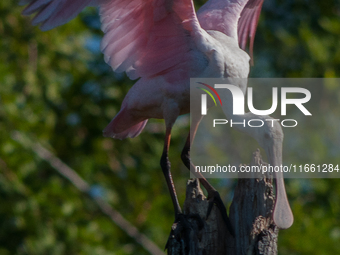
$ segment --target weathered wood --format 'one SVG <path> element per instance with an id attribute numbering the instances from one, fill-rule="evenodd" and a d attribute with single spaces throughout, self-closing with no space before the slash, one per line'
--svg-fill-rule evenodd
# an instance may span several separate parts
<path id="1" fill-rule="evenodd" d="M 187 184 L 186 198 L 183 209 L 184 214 L 177 224 L 173 225 L 168 244 L 168 254 L 171 255 L 235 255 L 256 255 L 260 254 L 269 255 L 273 255 L 277 254 L 277 245 L 278 229 L 273 223 L 271 217 L 275 199 L 273 191 L 273 181 L 272 176 L 265 174 L 253 174 L 246 176 L 244 174 L 239 176 L 232 203 L 230 207 L 230 214 L 229 216 L 235 231 L 235 238 L 230 235 L 220 214 L 215 205 L 208 219 L 206 217 L 209 202 L 203 193 L 197 179 L 189 180 Z M 258 166 L 267 164 L 262 161 L 259 149 L 253 155 L 251 166 Z"/>
<path id="2" fill-rule="evenodd" d="M 255 174 L 251 173 L 247 175 L 239 175 L 237 186 L 235 190 L 234 197 L 230 209 L 230 218 L 235 228 L 235 253 L 230 254 L 245 254 L 249 255 L 256 254 L 261 254 L 272 255 L 277 254 L 277 243 L 278 229 L 274 224 L 272 220 L 272 212 L 274 207 L 275 197 L 273 191 L 273 179 L 272 175 L 259 173 Z M 250 165 L 254 166 L 267 165 L 262 160 L 259 149 L 254 154 Z"/>
<path id="3" fill-rule="evenodd" d="M 197 255 L 220 254 L 226 254 L 227 246 L 232 244 L 234 238 L 228 239 L 229 234 L 220 213 L 216 207 L 213 208 L 208 219 L 206 217 L 209 203 L 200 187 L 198 179 L 188 180 L 187 187 L 186 198 L 183 209 L 183 212 L 188 222 L 189 231 L 186 233 L 182 230 L 185 228 L 181 222 L 173 225 L 173 229 L 168 248 L 168 255 Z"/>

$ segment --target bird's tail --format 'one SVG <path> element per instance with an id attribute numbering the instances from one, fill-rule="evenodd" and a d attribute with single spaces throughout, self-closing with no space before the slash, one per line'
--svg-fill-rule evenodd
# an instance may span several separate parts
<path id="1" fill-rule="evenodd" d="M 128 138 L 132 138 L 137 136 L 141 133 L 145 126 L 148 120 L 143 120 L 141 121 L 135 120 L 132 116 L 131 117 L 126 109 L 127 108 L 123 108 L 112 120 L 108 125 L 103 131 L 103 135 L 106 137 L 110 137 L 122 140 L 123 139 Z"/>

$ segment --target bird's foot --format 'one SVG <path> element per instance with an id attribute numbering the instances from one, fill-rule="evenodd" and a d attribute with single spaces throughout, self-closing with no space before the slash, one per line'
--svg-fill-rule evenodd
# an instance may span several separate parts
<path id="1" fill-rule="evenodd" d="M 178 214 L 176 217 L 175 222 L 173 223 L 171 231 L 164 250 L 168 250 L 168 254 L 183 254 L 182 251 L 184 251 L 184 254 L 189 254 L 190 248 L 190 235 L 191 231 L 198 231 L 202 229 L 204 225 L 204 223 L 200 216 L 197 214 L 186 215 L 182 214 Z M 168 249 L 173 249 L 174 246 L 176 250 L 180 247 L 181 252 L 173 251 Z"/>
<path id="2" fill-rule="evenodd" d="M 216 205 L 219 210 L 229 232 L 234 238 L 235 236 L 235 234 L 229 218 L 227 214 L 227 211 L 225 206 L 223 203 L 219 193 L 217 192 L 219 191 L 213 190 L 208 196 L 209 205 L 206 217 L 207 220 L 215 203 Z"/>

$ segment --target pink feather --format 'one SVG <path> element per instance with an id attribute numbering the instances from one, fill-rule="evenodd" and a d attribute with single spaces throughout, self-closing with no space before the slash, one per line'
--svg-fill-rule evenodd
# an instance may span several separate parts
<path id="1" fill-rule="evenodd" d="M 251 58 L 253 58 L 253 47 L 256 30 L 262 6 L 264 0 L 209 0 L 198 10 L 198 18 L 203 29 L 208 30 L 216 30 L 225 34 L 238 40 L 240 47 L 245 50 L 248 39 L 250 40 L 249 49 Z"/>
<path id="2" fill-rule="evenodd" d="M 37 12 L 32 22 L 34 26 L 42 22 L 41 29 L 44 31 L 49 30 L 55 27 L 66 23 L 75 17 L 87 6 L 92 5 L 97 3 L 99 1 L 87 0 L 23 0 L 18 3 L 22 5 L 30 3 L 24 10 L 23 13 L 25 15 L 29 15 Z"/>
<path id="3" fill-rule="evenodd" d="M 115 1 L 108 1 L 100 5 L 100 12 L 102 24 L 102 29 L 105 33 L 101 47 L 105 57 L 105 61 L 110 64 L 114 71 L 120 72 L 125 71 L 133 79 L 140 77 L 151 77 L 160 73 L 163 73 L 177 66 L 188 58 L 188 53 L 190 49 L 190 34 L 193 29 L 199 27 L 195 12 L 194 11 L 192 0 L 174 0 L 172 7 L 168 1 L 162 0 L 117 0 Z"/>
<path id="4" fill-rule="evenodd" d="M 246 5 L 241 14 L 241 16 L 239 20 L 238 31 L 238 35 L 240 47 L 245 50 L 248 39 L 249 37 L 249 50 L 252 61 L 252 65 L 253 63 L 253 48 L 256 30 L 258 23 L 263 3 L 264 0 L 249 0 Z"/>
<path id="5" fill-rule="evenodd" d="M 87 6 L 96 5 L 100 6 L 100 14 L 103 30 L 105 35 L 102 41 L 101 48 L 105 56 L 105 60 L 116 72 L 126 72 L 131 79 L 135 79 L 139 77 L 151 77 L 160 73 L 165 74 L 169 71 L 174 72 L 176 68 L 182 68 L 190 57 L 190 50 L 193 34 L 202 28 L 209 30 L 216 30 L 238 39 L 241 48 L 245 49 L 249 36 L 250 40 L 250 53 L 252 57 L 254 38 L 263 0 L 210 0 L 199 10 L 197 19 L 192 0 L 68 0 L 21 0 L 20 4 L 29 4 L 22 13 L 26 15 L 37 13 L 32 21 L 34 25 L 41 23 L 41 30 L 48 30 L 66 23 L 77 15 Z"/>

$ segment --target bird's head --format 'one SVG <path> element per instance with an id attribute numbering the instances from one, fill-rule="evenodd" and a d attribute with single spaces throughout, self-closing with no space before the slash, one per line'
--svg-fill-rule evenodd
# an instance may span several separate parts
<path id="1" fill-rule="evenodd" d="M 265 118 L 266 124 L 262 127 L 257 129 L 257 133 L 255 137 L 261 146 L 265 151 L 270 165 L 274 167 L 278 166 L 279 168 L 274 169 L 274 176 L 276 179 L 276 199 L 272 217 L 275 224 L 281 229 L 287 229 L 293 224 L 294 218 L 293 214 L 290 208 L 286 193 L 283 179 L 283 175 L 281 167 L 282 163 L 282 155 L 283 133 L 282 128 L 278 121 L 270 117 L 266 116 L 260 118 Z"/>

